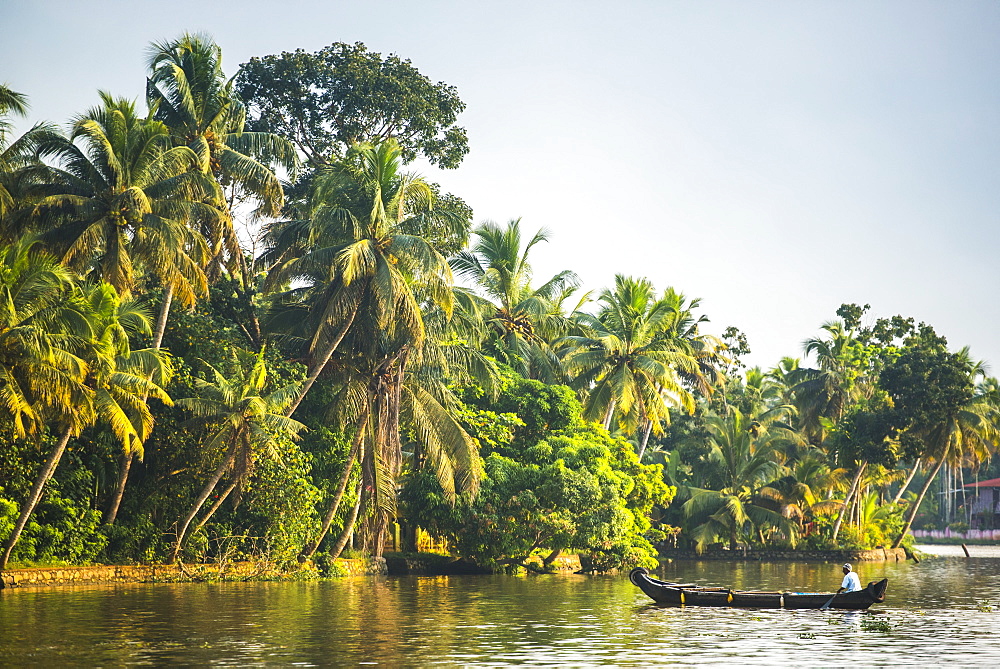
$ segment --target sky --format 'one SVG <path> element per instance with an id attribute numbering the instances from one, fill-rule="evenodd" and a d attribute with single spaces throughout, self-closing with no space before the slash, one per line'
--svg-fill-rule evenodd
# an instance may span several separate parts
<path id="1" fill-rule="evenodd" d="M 471 151 L 459 169 L 448 171 L 418 164 L 420 174 L 470 203 L 477 221 L 521 218 L 525 230 L 548 229 L 551 239 L 531 256 L 538 284 L 562 269 L 573 269 L 595 295 L 619 274 L 648 277 L 660 289 L 672 286 L 700 302 L 714 335 L 733 324 L 747 334 L 752 352 L 747 362 L 770 368 L 783 356 L 802 357 L 802 340 L 816 336 L 842 303 L 871 304 L 870 318 L 901 314 L 929 323 L 956 348 L 966 345 L 1000 374 L 1000 40 L 1000 3 L 990 1 L 651 1 L 353 2 L 204 2 L 7 0 L 1 4 L 0 81 L 30 96 L 32 120 L 64 121 L 96 103 L 98 89 L 141 99 L 145 79 L 144 56 L 148 43 L 198 31 L 210 33 L 221 46 L 229 75 L 249 58 L 302 48 L 313 52 L 333 42 L 364 42 L 372 51 L 408 58 L 428 78 L 454 85 L 467 108 L 458 121 L 468 130 Z"/>

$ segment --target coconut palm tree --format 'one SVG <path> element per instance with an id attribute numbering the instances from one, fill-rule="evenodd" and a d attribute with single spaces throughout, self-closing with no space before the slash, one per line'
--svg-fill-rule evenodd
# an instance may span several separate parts
<path id="1" fill-rule="evenodd" d="M 375 146 L 357 145 L 342 162 L 317 177 L 309 219 L 285 223 L 274 228 L 275 257 L 289 256 L 274 274 L 282 280 L 295 279 L 304 285 L 287 293 L 292 314 L 302 313 L 310 348 L 309 376 L 297 401 L 301 400 L 343 342 L 347 342 L 331 374 L 331 382 L 339 388 L 337 422 L 351 426 L 356 436 L 347 464 L 325 517 L 320 535 L 303 550 L 303 560 L 316 549 L 337 511 L 355 461 L 362 463 L 364 517 L 375 519 L 366 523 L 366 544 L 375 555 L 380 554 L 384 530 L 395 509 L 395 485 L 402 463 L 400 420 L 408 421 L 434 461 L 446 491 L 457 483 L 443 473 L 450 468 L 460 473 L 458 487 L 469 490 L 478 482 L 473 443 L 427 387 L 413 385 L 427 361 L 441 359 L 432 355 L 424 313 L 435 313 L 435 320 L 448 320 L 453 307 L 450 270 L 441 253 L 417 233 L 460 224 L 451 215 L 438 218 L 433 209 L 432 190 L 416 175 L 401 173 L 400 148 L 392 141 Z"/>
<path id="2" fill-rule="evenodd" d="M 245 132 L 246 109 L 229 78 L 223 73 L 221 48 L 207 35 L 186 33 L 179 38 L 150 44 L 148 61 L 147 102 L 154 118 L 162 121 L 168 129 L 173 146 L 185 146 L 196 154 L 200 171 L 213 179 L 225 190 L 228 207 L 227 216 L 196 221 L 200 230 L 210 243 L 211 251 L 210 274 L 216 275 L 225 261 L 231 261 L 246 290 L 248 279 L 243 253 L 231 217 L 237 204 L 249 201 L 253 206 L 252 218 L 279 216 L 284 198 L 283 187 L 273 168 L 282 168 L 294 175 L 299 163 L 293 143 L 269 132 Z"/>
<path id="3" fill-rule="evenodd" d="M 0 84 L 0 223 L 17 208 L 17 177 L 19 169 L 31 163 L 33 156 L 33 139 L 38 132 L 51 130 L 51 126 L 41 123 L 36 125 L 23 135 L 12 141 L 8 141 L 13 126 L 8 116 L 26 117 L 28 108 L 26 96 Z M 1 226 L 0 232 L 6 232 L 6 226 Z"/>
<path id="4" fill-rule="evenodd" d="M 92 423 L 105 424 L 125 451 L 140 451 L 152 428 L 153 418 L 146 401 L 150 396 L 169 404 L 171 400 L 161 386 L 170 376 L 169 364 L 158 351 L 146 350 L 132 351 L 129 342 L 130 335 L 149 330 L 149 314 L 132 300 L 121 300 L 112 286 L 104 283 L 83 287 L 73 292 L 61 306 L 53 304 L 55 320 L 47 321 L 59 329 L 56 340 L 72 344 L 78 355 L 62 350 L 62 365 L 69 365 L 72 376 L 67 380 L 65 373 L 50 375 L 42 381 L 62 389 L 62 398 L 54 405 L 55 396 L 46 401 L 46 412 L 62 430 L 61 437 L 38 476 L 29 497 L 22 506 L 19 520 L 6 546 L 4 562 L 8 559 L 29 517 L 40 499 L 45 486 L 53 475 L 70 438 Z M 20 285 L 21 290 L 40 295 L 44 285 Z M 41 324 L 47 322 L 41 313 L 31 318 Z M 45 338 L 37 338 L 32 344 L 40 344 L 45 351 Z M 30 330 L 31 325 L 23 322 L 22 329 Z"/>
<path id="5" fill-rule="evenodd" d="M 559 343 L 565 350 L 564 363 L 568 371 L 576 375 L 574 385 L 586 392 L 584 418 L 601 422 L 610 429 L 614 421 L 627 434 L 643 431 L 638 450 L 641 458 L 651 431 L 662 433 L 661 423 L 670 421 L 669 408 L 674 407 L 693 413 L 694 399 L 681 377 L 682 373 L 707 386 L 692 348 L 676 330 L 676 302 L 656 298 L 651 281 L 617 275 L 614 291 L 605 290 L 598 299 L 601 307 L 597 316 L 581 315 L 577 320 L 593 334 L 566 337 Z"/>
<path id="6" fill-rule="evenodd" d="M 792 544 L 797 538 L 796 524 L 781 513 L 759 503 L 755 498 L 766 483 L 775 479 L 782 470 L 773 454 L 780 440 L 795 438 L 791 430 L 773 425 L 771 421 L 750 420 L 734 407 L 727 416 L 709 416 L 706 421 L 709 451 L 705 459 L 703 471 L 704 480 L 702 488 L 689 487 L 690 498 L 681 508 L 689 522 L 696 523 L 690 534 L 699 550 L 721 537 L 728 539 L 731 549 L 735 549 L 741 538 L 755 533 L 760 539 L 765 528 L 772 527 L 781 530 Z M 772 422 L 780 417 L 774 414 Z"/>
<path id="7" fill-rule="evenodd" d="M 164 389 L 173 372 L 169 359 L 160 348 L 133 350 L 129 341 L 137 336 L 149 336 L 152 332 L 150 315 L 144 304 L 132 299 L 121 299 L 110 284 L 102 283 L 85 288 L 85 297 L 95 325 L 94 345 L 102 350 L 91 366 L 88 382 L 95 393 L 94 403 L 98 422 L 105 422 L 121 446 L 127 463 L 136 455 L 142 457 L 144 443 L 152 431 L 154 419 L 148 404 L 149 397 L 169 405 L 173 403 Z M 114 524 L 125 486 L 126 476 L 119 478 L 103 522 Z"/>
<path id="8" fill-rule="evenodd" d="M 800 530 L 818 514 L 830 514 L 840 509 L 842 505 L 841 501 L 830 499 L 832 491 L 844 488 L 844 469 L 831 469 L 824 453 L 817 449 L 812 449 L 799 458 L 788 470 L 788 474 L 767 484 L 757 492 L 758 504 L 765 506 L 771 506 L 783 516 L 798 522 Z"/>
<path id="9" fill-rule="evenodd" d="M 148 328 L 149 316 L 132 301 L 122 301 L 113 287 L 105 283 L 76 287 L 73 276 L 50 256 L 33 252 L 28 244 L 4 249 L 4 283 L 6 324 L 1 335 L 4 363 L 2 397 L 20 436 L 39 431 L 39 421 L 45 418 L 61 430 L 61 436 L 36 479 L 30 495 L 21 507 L 19 519 L 6 544 L 2 562 L 6 563 L 24 527 L 56 469 L 70 438 L 94 422 L 106 424 L 125 451 L 140 450 L 152 427 L 153 419 L 146 402 L 150 396 L 165 402 L 171 401 L 161 386 L 169 372 L 164 359 L 155 352 L 130 350 L 129 336 Z"/>
<path id="10" fill-rule="evenodd" d="M 200 397 L 178 400 L 177 405 L 191 411 L 195 418 L 211 426 L 204 448 L 215 457 L 221 453 L 221 460 L 186 514 L 179 520 L 176 538 L 167 561 L 168 565 L 176 561 L 191 523 L 227 472 L 232 480 L 226 494 L 235 489 L 238 501 L 241 488 L 252 473 L 258 453 L 271 451 L 278 439 L 295 437 L 304 426 L 283 414 L 298 392 L 297 383 L 266 393 L 267 369 L 263 349 L 257 354 L 239 350 L 232 351 L 229 369 L 224 373 L 206 363 L 211 380 L 196 379 L 196 386 L 203 393 Z"/>
<path id="11" fill-rule="evenodd" d="M 16 245 L 0 248 L 0 305 L 0 406 L 12 421 L 17 437 L 40 436 L 46 424 L 59 436 L 37 476 L 27 498 L 20 505 L 18 520 L 5 542 L 0 562 L 0 572 L 5 568 L 28 520 L 40 500 L 45 487 L 53 475 L 70 440 L 92 421 L 94 416 L 94 392 L 85 383 L 89 368 L 81 349 L 91 340 L 88 316 L 76 290 L 74 277 L 52 257 L 33 249 L 30 243 L 22 242 Z"/>
<path id="12" fill-rule="evenodd" d="M 33 223 L 41 232 L 40 239 L 70 267 L 83 275 L 109 282 L 123 297 L 132 294 L 143 272 L 179 294 L 187 305 L 205 291 L 204 263 L 204 241 L 187 227 L 188 220 L 220 216 L 219 210 L 202 201 L 215 193 L 213 184 L 191 168 L 197 165 L 197 155 L 185 147 L 171 148 L 164 124 L 137 117 L 133 102 L 101 92 L 102 104 L 75 119 L 70 137 L 53 132 L 40 133 L 36 139 L 38 156 L 55 159 L 57 166 L 35 166 L 31 193 L 39 198 L 32 212 Z"/>
<path id="13" fill-rule="evenodd" d="M 110 283 L 126 299 L 135 291 L 144 274 L 166 289 L 153 339 L 153 348 L 160 348 L 173 295 L 183 304 L 190 305 L 208 289 L 202 267 L 207 259 L 204 239 L 188 225 L 191 220 L 216 220 L 225 215 L 217 206 L 222 200 L 215 183 L 196 170 L 197 156 L 187 147 L 172 147 L 165 125 L 137 116 L 133 102 L 101 93 L 102 104 L 76 118 L 70 138 L 53 131 L 35 132 L 37 154 L 55 159 L 57 166 L 26 167 L 32 185 L 27 192 L 38 199 L 30 216 L 44 243 L 79 273 Z M 125 449 L 116 489 L 123 490 L 136 451 Z M 117 510 L 113 505 L 107 518 L 114 519 Z"/>
<path id="14" fill-rule="evenodd" d="M 14 91 L 4 84 L 0 84 L 0 118 L 12 113 L 22 117 L 26 116 L 28 107 L 27 100 L 27 96 L 22 93 Z M 0 139 L 4 139 L 7 133 L 10 129 L 9 121 L 5 119 L 0 119 Z"/>
<path id="15" fill-rule="evenodd" d="M 336 491 L 324 519 L 320 534 L 302 552 L 300 559 L 311 557 L 334 519 L 355 463 L 361 463 L 363 495 L 357 501 L 366 520 L 361 532 L 365 547 L 372 555 L 381 556 L 386 526 L 396 513 L 396 484 L 405 459 L 404 448 L 410 447 L 410 467 L 431 466 L 446 498 L 453 504 L 459 494 L 476 496 L 482 472 L 477 444 L 455 418 L 457 405 L 448 383 L 470 378 L 468 369 L 476 369 L 476 365 L 467 365 L 464 352 L 456 358 L 435 328 L 439 320 L 431 313 L 431 336 L 425 338 L 422 348 L 413 348 L 365 326 L 364 321 L 356 323 L 342 357 L 338 356 L 330 381 L 338 390 L 330 412 L 340 425 L 354 425 L 354 441 Z"/>
<path id="16" fill-rule="evenodd" d="M 504 228 L 488 220 L 474 230 L 477 240 L 470 250 L 461 252 L 451 259 L 451 266 L 458 275 L 473 282 L 487 297 L 479 306 L 485 326 L 485 346 L 489 352 L 527 378 L 558 374 L 551 368 L 555 357 L 550 354 L 550 342 L 568 333 L 571 323 L 559 306 L 580 285 L 576 274 L 568 270 L 560 272 L 535 289 L 531 287 L 532 272 L 528 257 L 531 250 L 539 243 L 548 241 L 548 233 L 540 229 L 525 243 L 519 219 L 512 219 Z"/>
<path id="17" fill-rule="evenodd" d="M 661 336 L 670 342 L 676 349 L 685 353 L 695 359 L 698 365 L 697 373 L 689 373 L 683 370 L 677 370 L 687 386 L 707 397 L 721 381 L 720 367 L 730 362 L 723 354 L 726 345 L 716 336 L 701 332 L 701 325 L 710 321 L 706 315 L 696 316 L 694 312 L 701 304 L 700 298 L 689 299 L 673 287 L 668 287 L 665 291 L 662 300 L 671 308 Z"/>
<path id="18" fill-rule="evenodd" d="M 81 306 L 74 301 L 75 276 L 32 242 L 22 240 L 16 244 L 0 247 L 0 381 L 0 407 L 11 420 L 17 437 L 21 438 L 38 433 L 44 427 L 45 411 L 63 406 L 84 393 L 83 383 L 88 365 L 75 349 L 71 325 Z"/>
<path id="19" fill-rule="evenodd" d="M 438 305 L 450 314 L 452 307 L 451 272 L 442 255 L 422 237 L 409 232 L 413 227 L 426 226 L 434 217 L 432 191 L 418 175 L 401 172 L 401 151 L 394 139 L 375 145 L 356 145 L 344 160 L 317 176 L 308 219 L 282 222 L 271 228 L 272 256 L 278 264 L 272 274 L 272 285 L 290 282 L 298 283 L 288 291 L 273 323 L 277 326 L 291 322 L 308 341 L 308 374 L 299 396 L 288 410 L 293 412 L 325 368 L 357 317 L 412 347 L 422 347 L 425 336 L 422 306 Z M 418 286 L 421 294 L 421 304 L 413 292 Z M 453 220 L 447 217 L 440 224 L 449 225 Z"/>
<path id="20" fill-rule="evenodd" d="M 822 329 L 830 335 L 826 339 L 812 338 L 805 341 L 803 345 L 806 355 L 816 355 L 818 369 L 801 368 L 789 371 L 785 376 L 792 385 L 791 394 L 798 411 L 798 424 L 813 444 L 821 444 L 826 437 L 829 427 L 836 424 L 844 415 L 850 406 L 860 399 L 871 395 L 875 378 L 871 365 L 869 353 L 840 320 L 823 324 Z"/>

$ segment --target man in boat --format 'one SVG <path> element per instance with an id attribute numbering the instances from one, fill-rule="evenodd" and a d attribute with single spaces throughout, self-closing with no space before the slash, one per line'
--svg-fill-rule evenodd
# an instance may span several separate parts
<path id="1" fill-rule="evenodd" d="M 846 562 L 843 566 L 844 578 L 841 586 L 837 591 L 837 593 L 846 592 L 852 592 L 859 591 L 862 589 L 858 574 L 852 570 L 852 565 Z"/>

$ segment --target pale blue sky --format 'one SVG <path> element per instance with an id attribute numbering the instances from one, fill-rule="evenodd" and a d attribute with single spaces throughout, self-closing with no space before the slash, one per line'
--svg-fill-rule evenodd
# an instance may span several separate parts
<path id="1" fill-rule="evenodd" d="M 956 347 L 969 344 L 977 357 L 1000 363 L 1000 268 L 1000 2 L 537 2 L 148 2 L 33 1 L 3 4 L 4 41 L 0 42 L 0 80 L 31 96 L 33 119 L 63 120 L 95 103 L 98 87 L 136 98 L 142 96 L 147 42 L 205 30 L 221 45 L 229 74 L 250 57 L 299 48 L 314 51 L 334 41 L 363 41 L 373 50 L 407 57 L 428 77 L 455 85 L 468 108 L 461 118 L 470 135 L 471 153 L 458 171 L 419 170 L 469 202 L 478 220 L 522 217 L 525 228 L 547 227 L 553 239 L 534 255 L 539 280 L 563 268 L 576 269 L 588 288 L 601 289 L 618 273 L 649 276 L 659 288 L 672 285 L 701 302 L 717 333 L 734 324 L 750 336 L 753 363 L 771 366 L 783 355 L 800 355 L 801 343 L 844 302 L 871 303 L 873 315 L 905 314 L 933 324 Z"/>

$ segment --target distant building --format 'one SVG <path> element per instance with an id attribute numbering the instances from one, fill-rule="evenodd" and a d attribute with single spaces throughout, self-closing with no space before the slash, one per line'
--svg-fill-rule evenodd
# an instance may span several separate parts
<path id="1" fill-rule="evenodd" d="M 1000 478 L 980 482 L 968 484 L 964 487 L 975 489 L 976 495 L 968 499 L 971 504 L 972 529 L 1000 529 Z"/>

